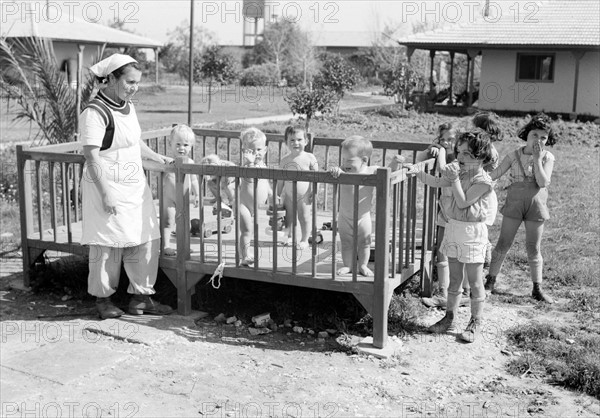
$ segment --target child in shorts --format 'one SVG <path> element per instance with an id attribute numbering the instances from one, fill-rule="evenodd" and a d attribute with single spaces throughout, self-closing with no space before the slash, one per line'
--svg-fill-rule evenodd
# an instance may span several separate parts
<path id="1" fill-rule="evenodd" d="M 547 188 L 550 184 L 555 158 L 544 146 L 553 146 L 558 139 L 552 127 L 551 120 L 547 115 L 540 113 L 532 118 L 518 133 L 518 137 L 526 141 L 526 145 L 507 155 L 496 169 L 492 171 L 491 176 L 494 180 L 509 172 L 511 181 L 505 203 L 501 211 L 503 217 L 500 236 L 492 254 L 489 273 L 486 277 L 485 289 L 491 292 L 494 290 L 496 279 L 520 225 L 524 222 L 526 233 L 526 247 L 531 277 L 533 283 L 532 298 L 548 303 L 553 303 L 552 298 L 545 294 L 542 289 L 542 277 L 543 261 L 541 253 L 541 242 L 545 221 L 550 218 L 547 203 L 548 192 Z"/>
<path id="2" fill-rule="evenodd" d="M 259 205 L 266 203 L 272 195 L 272 189 L 267 179 L 257 179 L 242 177 L 240 181 L 239 202 L 240 231 L 239 248 L 242 265 L 247 266 L 254 264 L 255 260 L 249 254 L 249 249 L 254 229 L 254 205 L 255 199 Z M 267 150 L 265 134 L 257 128 L 251 127 L 241 132 L 242 167 L 255 167 L 257 168 L 266 167 L 264 160 Z M 254 185 L 256 180 L 258 183 L 255 196 Z"/>
<path id="3" fill-rule="evenodd" d="M 499 166 L 499 155 L 493 143 L 497 141 L 503 141 L 503 136 L 499 122 L 499 118 L 495 113 L 486 111 L 480 111 L 473 116 L 472 123 L 474 127 L 482 129 L 490 135 L 491 144 L 492 158 L 490 162 L 484 165 L 484 170 L 489 174 Z M 487 226 L 492 226 L 495 220 L 495 216 L 497 212 L 498 203 L 497 196 L 494 190 L 493 190 L 490 196 L 490 202 L 491 210 L 489 211 L 490 215 L 486 222 Z M 486 260 L 484 264 L 484 268 L 488 268 L 491 260 L 492 246 L 490 242 L 486 251 Z M 496 182 L 492 183 L 493 189 L 494 189 Z"/>
<path id="4" fill-rule="evenodd" d="M 297 127 L 288 126 L 285 131 L 285 143 L 291 152 L 282 158 L 279 165 L 281 169 L 303 171 L 307 170 L 314 171 L 318 171 L 318 163 L 316 157 L 311 153 L 304 150 L 308 142 L 305 130 Z M 305 249 L 309 247 L 309 240 L 311 221 L 311 206 L 313 192 L 311 183 L 305 182 L 296 182 L 296 197 L 297 215 L 301 230 L 301 238 L 297 245 L 298 249 Z M 293 212 L 293 183 L 289 181 L 277 183 L 277 194 L 280 198 L 286 210 L 286 227 L 287 245 L 293 245 L 292 238 L 292 230 L 294 223 L 292 218 Z"/>
<path id="5" fill-rule="evenodd" d="M 416 174 L 419 180 L 432 187 L 446 187 L 451 189 L 453 197 L 444 203 L 444 212 L 448 217 L 445 234 L 441 247 L 441 252 L 448 257 L 450 276 L 446 313 L 442 319 L 428 329 L 432 333 L 456 332 L 456 315 L 462 293 L 461 288 L 465 271 L 471 287 L 471 318 L 464 332 L 458 336 L 461 340 L 472 343 L 481 327 L 483 306 L 486 294 L 483 285 L 483 266 L 488 238 L 486 222 L 489 206 L 489 196 L 492 190 L 492 180 L 482 167 L 492 159 L 489 135 L 478 129 L 459 134 L 455 148 L 458 164 L 448 164 L 442 171 L 442 177 L 435 177 L 420 171 L 418 165 L 407 165 L 408 170 L 407 174 Z"/>
<path id="6" fill-rule="evenodd" d="M 372 225 L 371 216 L 371 207 L 375 188 L 371 186 L 358 186 L 358 229 L 354 231 L 354 204 L 355 198 L 353 185 L 342 185 L 339 192 L 340 198 L 338 216 L 338 229 L 340 237 L 343 266 L 336 273 L 340 275 L 352 273 L 354 263 L 353 256 L 354 236 L 358 236 L 357 244 L 358 272 L 364 276 L 372 276 L 373 272 L 367 266 L 370 254 Z M 332 167 L 328 170 L 336 179 L 342 173 L 367 174 L 374 174 L 379 167 L 368 165 L 373 149 L 372 143 L 367 139 L 360 136 L 352 136 L 342 141 L 341 163 L 340 167 Z"/>
<path id="7" fill-rule="evenodd" d="M 176 208 L 175 204 L 176 198 L 175 173 L 166 173 L 163 177 L 163 202 L 161 210 L 161 216 L 164 220 L 163 238 L 165 241 L 164 254 L 168 256 L 174 256 L 176 253 L 175 249 L 171 247 L 169 240 L 176 227 Z M 195 142 L 195 135 L 192 129 L 186 125 L 176 125 L 171 131 L 169 141 L 172 157 L 183 157 L 185 163 L 193 163 L 193 161 L 189 156 L 193 149 Z M 199 184 L 197 176 L 194 175 L 185 177 L 184 188 L 185 191 L 190 191 L 195 208 L 199 206 Z"/>

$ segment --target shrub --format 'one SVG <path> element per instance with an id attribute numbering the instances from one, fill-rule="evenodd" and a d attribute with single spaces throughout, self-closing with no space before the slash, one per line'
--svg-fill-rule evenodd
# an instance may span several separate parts
<path id="1" fill-rule="evenodd" d="M 241 77 L 240 82 L 241 86 L 262 86 L 272 84 L 278 84 L 279 82 L 277 75 L 276 66 L 273 64 L 267 63 L 269 64 L 255 65 L 250 67 L 244 70 Z"/>
<path id="2" fill-rule="evenodd" d="M 334 91 L 337 95 L 339 99 L 343 98 L 346 91 L 351 91 L 361 79 L 359 72 L 344 58 L 338 54 L 325 54 L 323 57 L 323 63 L 321 71 L 314 77 L 314 85 L 316 89 L 329 89 Z"/>

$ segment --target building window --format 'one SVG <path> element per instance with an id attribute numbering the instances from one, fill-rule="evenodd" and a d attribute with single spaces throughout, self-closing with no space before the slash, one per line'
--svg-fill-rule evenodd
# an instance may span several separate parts
<path id="1" fill-rule="evenodd" d="M 552 82 L 554 78 L 554 68 L 555 54 L 519 54 L 517 56 L 517 77 L 516 81 L 525 81 Z"/>

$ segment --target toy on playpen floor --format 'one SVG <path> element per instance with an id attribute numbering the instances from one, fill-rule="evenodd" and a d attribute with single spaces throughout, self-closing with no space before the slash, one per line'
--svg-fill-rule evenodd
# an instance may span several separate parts
<path id="1" fill-rule="evenodd" d="M 219 230 L 217 220 L 205 222 L 201 227 L 199 219 L 195 218 L 191 220 L 191 228 L 190 232 L 192 236 L 197 236 L 201 233 L 206 238 L 210 237 Z M 233 227 L 233 210 L 228 206 L 222 203 L 220 216 L 221 224 L 221 232 L 225 234 L 232 232 Z M 216 204 L 214 204 L 212 214 L 214 215 L 218 215 L 218 209 Z"/>
<path id="2" fill-rule="evenodd" d="M 286 221 L 286 211 L 284 205 L 278 205 L 276 209 L 275 216 L 275 229 L 277 232 L 277 238 L 282 241 L 288 237 L 285 237 Z M 265 233 L 270 236 L 272 234 L 274 225 L 273 224 L 273 216 L 274 210 L 272 205 L 269 205 L 269 208 L 267 210 L 267 215 L 269 218 L 269 226 L 265 229 Z M 321 244 L 324 240 L 323 234 L 319 231 L 317 231 L 316 244 Z M 309 239 L 309 243 L 312 244 L 312 235 Z"/>

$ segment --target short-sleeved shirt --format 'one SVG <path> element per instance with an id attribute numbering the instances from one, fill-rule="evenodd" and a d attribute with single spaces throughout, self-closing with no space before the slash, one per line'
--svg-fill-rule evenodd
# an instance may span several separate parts
<path id="1" fill-rule="evenodd" d="M 465 194 L 473 186 L 479 184 L 484 184 L 488 186 L 489 191 L 481 196 L 477 201 L 467 208 L 459 208 L 453 195 L 450 197 L 440 202 L 443 206 L 443 213 L 450 219 L 465 222 L 485 222 L 489 217 L 489 213 L 492 208 L 490 206 L 490 195 L 492 191 L 492 178 L 483 170 L 470 179 L 467 173 L 461 173 L 461 186 Z"/>
<path id="2" fill-rule="evenodd" d="M 533 155 L 525 154 L 524 151 L 525 146 L 513 152 L 509 153 L 507 156 L 511 162 L 509 173 L 509 178 L 510 184 L 521 182 L 531 182 L 535 181 L 534 160 Z M 542 165 L 545 165 L 549 161 L 555 161 L 555 158 L 553 154 L 546 150 L 542 150 Z M 520 168 L 519 159 L 521 163 L 524 171 Z"/>

